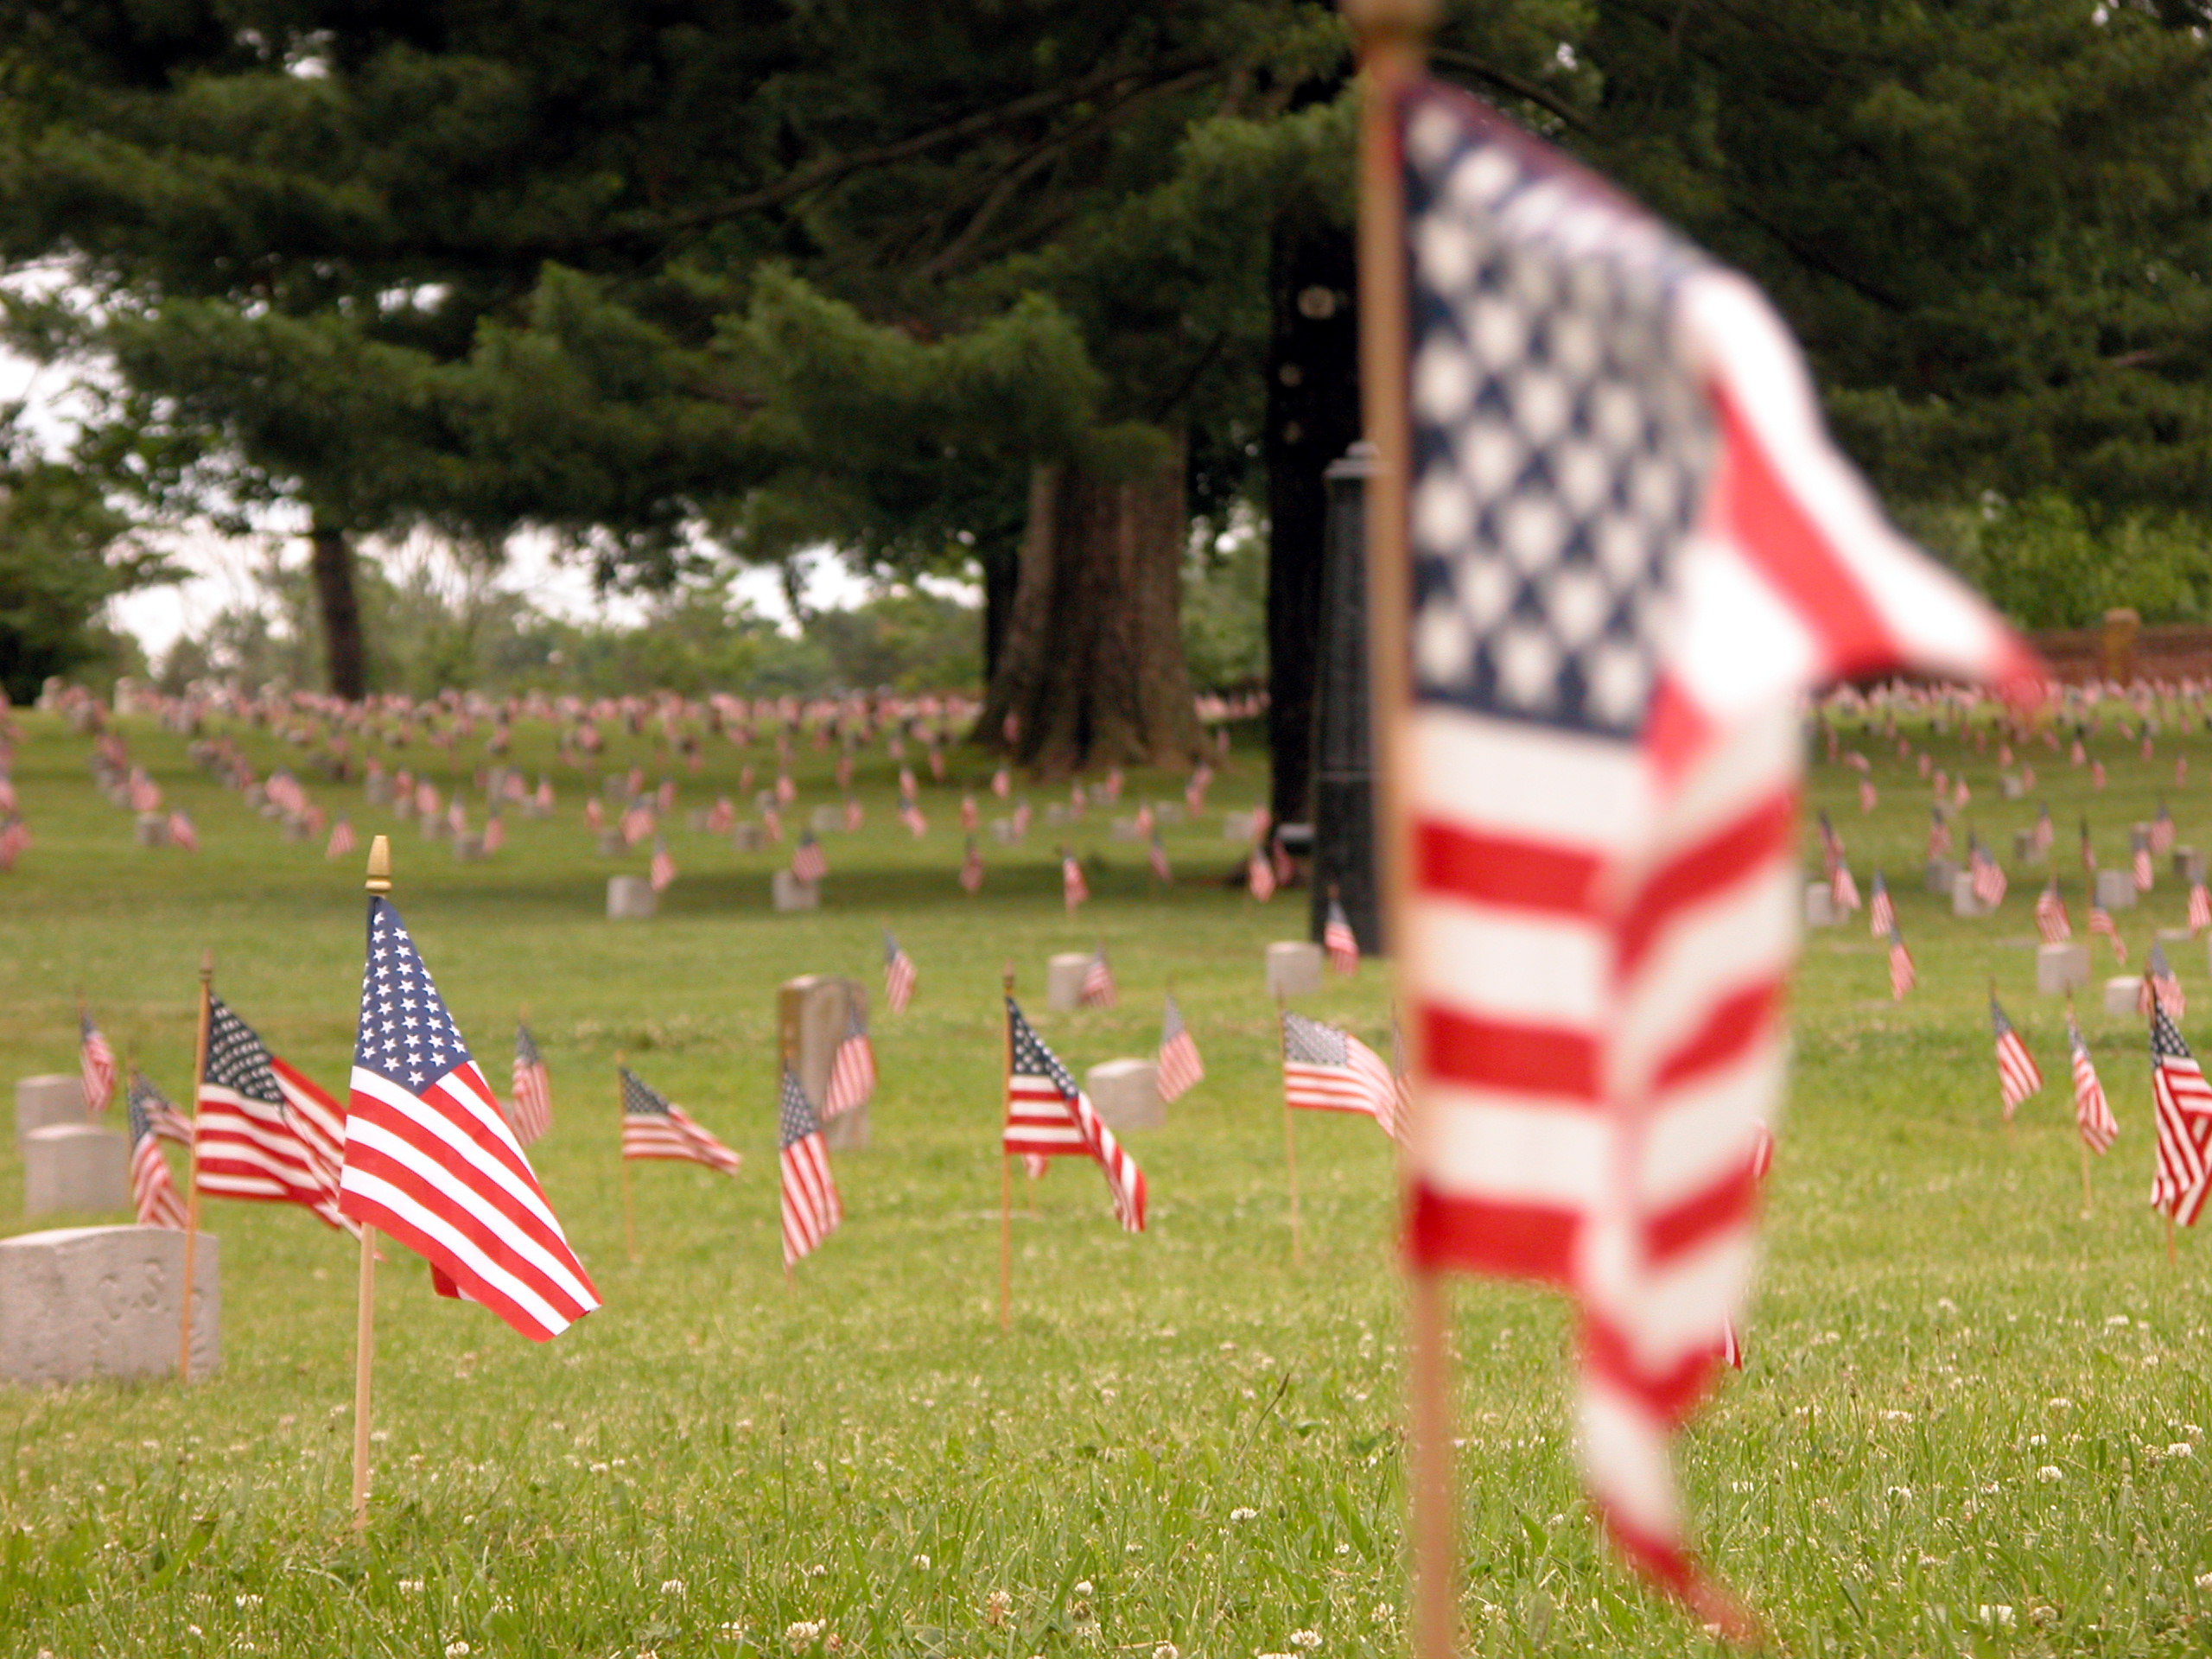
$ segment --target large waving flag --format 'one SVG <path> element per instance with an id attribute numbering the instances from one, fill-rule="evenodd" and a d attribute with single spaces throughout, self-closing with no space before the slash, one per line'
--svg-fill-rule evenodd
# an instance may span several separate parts
<path id="1" fill-rule="evenodd" d="M 346 1217 L 383 1230 L 429 1261 L 438 1292 L 480 1302 L 532 1341 L 547 1341 L 601 1304 L 595 1289 L 569 1244 L 553 1210 L 394 907 L 380 894 L 369 900 L 366 957 L 350 1090 L 340 1205 Z"/>
<path id="2" fill-rule="evenodd" d="M 1416 80 L 1395 96 L 1408 241 L 1412 705 L 1399 753 L 1412 896 L 1403 948 L 1417 1079 L 1407 1239 L 1415 1265 L 1528 1276 L 1567 1287 L 1583 1313 L 1578 1442 L 1597 1509 L 1630 1560 L 1662 1585 L 1733 1619 L 1692 1564 L 1671 1470 L 1669 1439 L 1705 1390 L 1719 1332 L 1739 1313 L 1752 1261 L 1755 1148 L 1783 1073 L 1782 985 L 1795 955 L 1800 899 L 1790 853 L 1802 761 L 1796 699 L 1814 684 L 1903 666 L 1960 681 L 2029 680 L 2034 658 L 1973 595 L 1900 538 L 1824 434 L 1812 385 L 1789 334 L 1762 296 L 1575 164 L 1455 89 Z"/>

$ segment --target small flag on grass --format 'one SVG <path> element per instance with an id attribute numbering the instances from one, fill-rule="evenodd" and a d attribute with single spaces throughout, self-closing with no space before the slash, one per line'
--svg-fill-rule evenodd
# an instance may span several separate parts
<path id="1" fill-rule="evenodd" d="M 196 1095 L 196 1179 L 200 1189 L 213 1197 L 301 1205 L 335 1228 L 341 1226 L 337 1174 L 321 1147 L 309 1141 L 309 1132 L 326 1146 L 331 1138 L 328 1125 L 313 1126 L 293 1112 L 274 1069 L 276 1063 L 261 1039 L 219 996 L 210 1000 L 207 1060 Z M 346 1135 L 342 1122 L 337 1126 L 337 1139 Z"/>
<path id="2" fill-rule="evenodd" d="M 1323 946 L 1332 966 L 1339 974 L 1351 975 L 1357 973 L 1360 961 L 1360 952 L 1356 935 L 1339 900 L 1332 893 L 1323 931 Z"/>
<path id="3" fill-rule="evenodd" d="M 849 1005 L 848 1029 L 834 1053 L 821 1116 L 825 1120 L 836 1118 L 868 1101 L 877 1083 L 877 1070 L 870 1038 L 857 1000 Z"/>
<path id="4" fill-rule="evenodd" d="M 2011 1122 L 2019 1103 L 2040 1090 L 2044 1081 L 2038 1066 L 1992 992 L 1989 1001 L 1994 1041 L 1994 1051 L 2005 1121 Z"/>
<path id="5" fill-rule="evenodd" d="M 550 1074 L 526 1024 L 518 1023 L 512 1078 L 512 1096 L 507 1116 L 520 1145 L 526 1147 L 548 1132 L 550 1123 Z"/>
<path id="6" fill-rule="evenodd" d="M 426 1259 L 437 1294 L 477 1301 L 532 1341 L 548 1341 L 601 1302 L 397 911 L 382 894 L 369 900 L 367 951 L 346 1119 L 340 1205 L 347 1218 L 383 1230 Z"/>
<path id="7" fill-rule="evenodd" d="M 1869 906 L 1869 922 L 1871 933 L 1877 938 L 1885 938 L 1894 930 L 1896 920 L 1894 904 L 1888 891 L 1883 874 L 1878 870 L 1873 876 L 1872 895 Z"/>
<path id="8" fill-rule="evenodd" d="M 1292 1109 L 1352 1113 L 1370 1116 L 1395 1138 L 1402 1134 L 1398 1111 L 1399 1084 L 1380 1057 L 1357 1039 L 1336 1027 L 1286 1011 L 1282 1015 L 1283 1065 L 1286 1102 Z"/>
<path id="9" fill-rule="evenodd" d="M 155 1135 L 186 1147 L 192 1145 L 192 1125 L 159 1089 L 134 1067 L 126 1090 L 126 1103 L 143 1111 Z"/>
<path id="10" fill-rule="evenodd" d="M 87 1014 L 80 1012 L 80 1081 L 86 1110 L 94 1115 L 104 1113 L 113 1101 L 118 1074 L 117 1058 L 111 1046 Z"/>
<path id="11" fill-rule="evenodd" d="M 2067 1018 L 2076 1126 L 2082 1140 L 2091 1151 L 2102 1155 L 2120 1132 L 2086 1044 L 2070 1008 Z"/>
<path id="12" fill-rule="evenodd" d="M 911 1001 L 918 983 L 918 975 L 915 964 L 893 934 L 887 930 L 883 936 L 883 946 L 886 1002 L 893 1014 L 903 1013 Z"/>
<path id="13" fill-rule="evenodd" d="M 1186 1027 L 1171 991 L 1165 998 L 1162 1030 L 1156 1065 L 1157 1091 L 1163 1103 L 1172 1103 L 1203 1079 L 1205 1071 L 1193 1037 Z"/>
<path id="14" fill-rule="evenodd" d="M 1081 1006 L 1088 1007 L 1112 1007 L 1118 1001 L 1118 988 L 1102 944 L 1086 967 L 1079 990 L 1078 1001 Z"/>
<path id="15" fill-rule="evenodd" d="M 159 1147 L 156 1125 L 134 1090 L 128 1094 L 126 1103 L 130 1146 L 130 1175 L 137 1224 L 181 1230 L 187 1215 Z"/>
<path id="16" fill-rule="evenodd" d="M 842 1220 L 842 1204 L 832 1176 L 821 1126 L 795 1073 L 787 1065 L 782 1071 L 779 1090 L 779 1182 L 781 1197 L 783 1255 L 786 1268 L 812 1252 Z"/>
<path id="17" fill-rule="evenodd" d="M 624 1067 L 619 1068 L 623 1112 L 622 1154 L 626 1160 L 695 1161 L 734 1176 L 741 1169 L 741 1156 L 709 1133 L 687 1114 Z"/>
<path id="18" fill-rule="evenodd" d="M 1141 1170 L 1120 1145 L 1065 1067 L 1037 1036 L 1010 997 L 1006 1001 L 1010 1052 L 1002 1153 L 1037 1159 L 1077 1155 L 1090 1157 L 1103 1171 L 1117 1219 L 1125 1230 L 1140 1233 L 1145 1228 L 1147 1191 Z"/>
<path id="19" fill-rule="evenodd" d="M 2212 1184 L 2212 1090 L 2166 1011 L 2154 1003 L 2150 1018 L 2157 1160 L 2149 1204 L 2180 1225 L 2193 1226 Z"/>

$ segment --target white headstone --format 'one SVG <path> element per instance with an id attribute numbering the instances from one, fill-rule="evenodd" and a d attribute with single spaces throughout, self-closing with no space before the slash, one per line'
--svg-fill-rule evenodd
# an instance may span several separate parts
<path id="1" fill-rule="evenodd" d="M 461 862 L 480 862 L 485 856 L 483 838 L 480 833 L 472 831 L 458 835 L 454 841 L 454 852 L 456 861 Z"/>
<path id="2" fill-rule="evenodd" d="M 1940 898 L 1948 898 L 1953 889 L 1954 880 L 1959 869 L 1955 861 L 1948 858 L 1936 858 L 1927 861 L 1925 879 L 1927 890 L 1932 894 Z"/>
<path id="3" fill-rule="evenodd" d="M 2133 1016 L 2136 1013 L 2140 985 L 2139 977 L 2125 975 L 2108 978 L 2104 982 L 2103 1003 L 2105 1012 L 2111 1015 Z"/>
<path id="4" fill-rule="evenodd" d="M 1056 1011 L 1070 1011 L 1079 1007 L 1084 977 L 1093 958 L 1093 953 L 1086 952 L 1054 953 L 1048 960 L 1046 1007 Z"/>
<path id="5" fill-rule="evenodd" d="M 629 851 L 629 844 L 620 830 L 601 830 L 597 837 L 597 852 L 603 857 L 626 857 Z"/>
<path id="6" fill-rule="evenodd" d="M 2017 864 L 2031 861 L 2036 855 L 2035 832 L 2031 828 L 2014 830 L 2012 849 L 2013 861 Z"/>
<path id="7" fill-rule="evenodd" d="M 147 848 L 159 848 L 168 843 L 168 818 L 159 812 L 143 812 L 137 815 L 134 829 L 135 840 L 137 845 Z"/>
<path id="8" fill-rule="evenodd" d="M 2205 859 L 2194 848 L 2187 846 L 2177 846 L 2171 851 L 2171 868 L 2175 879 L 2186 882 L 2202 881 L 2205 879 Z"/>
<path id="9" fill-rule="evenodd" d="M 20 1148 L 23 1161 L 25 1214 L 30 1216 L 69 1212 L 95 1212 L 130 1207 L 131 1203 L 127 1136 L 111 1126 L 81 1122 L 53 1125 L 33 1130 L 22 1137 Z"/>
<path id="10" fill-rule="evenodd" d="M 989 821 L 989 832 L 995 841 L 1004 843 L 1014 843 L 1019 839 L 1012 819 L 1006 817 L 997 817 Z"/>
<path id="11" fill-rule="evenodd" d="M 1265 976 L 1268 991 L 1273 996 L 1288 998 L 1319 993 L 1323 984 L 1323 953 L 1319 944 L 1308 941 L 1278 941 L 1267 945 Z"/>
<path id="12" fill-rule="evenodd" d="M 2037 963 L 2037 982 L 2038 992 L 2046 995 L 2063 995 L 2076 989 L 2086 988 L 2090 980 L 2089 949 L 2084 942 L 2039 944 Z"/>
<path id="13" fill-rule="evenodd" d="M 1117 1134 L 1160 1128 L 1166 1122 L 1166 1107 L 1160 1098 L 1155 1061 L 1143 1058 L 1117 1058 L 1090 1066 L 1085 1076 L 1085 1091 L 1103 1121 Z"/>
<path id="14" fill-rule="evenodd" d="M 1974 893 L 1972 874 L 1966 871 L 1957 871 L 1954 876 L 1950 895 L 1953 914 L 1957 917 L 1976 918 L 1987 914 L 1987 910 Z"/>
<path id="15" fill-rule="evenodd" d="M 1249 842 L 1253 838 L 1255 815 L 1248 810 L 1231 810 L 1224 813 L 1223 819 L 1223 839 L 1235 842 Z"/>
<path id="16" fill-rule="evenodd" d="M 20 1078 L 16 1086 L 16 1140 L 19 1149 L 29 1131 L 56 1124 L 82 1124 L 88 1121 L 81 1078 L 76 1074 L 45 1074 Z"/>
<path id="17" fill-rule="evenodd" d="M 2019 776 L 2007 772 L 1999 775 L 1999 791 L 2001 798 L 2006 801 L 2013 801 L 2024 798 L 2026 792 L 2026 785 Z"/>
<path id="18" fill-rule="evenodd" d="M 1834 902 L 1831 884 L 1826 881 L 1814 881 L 1807 884 L 1804 897 L 1804 919 L 1808 927 L 1827 927 L 1836 925 L 1840 918 Z"/>
<path id="19" fill-rule="evenodd" d="M 741 853 L 757 853 L 763 848 L 765 842 L 763 827 L 757 823 L 747 823 L 735 825 L 732 831 L 731 839 L 734 850 Z"/>
<path id="20" fill-rule="evenodd" d="M 772 901 L 773 909 L 779 912 L 816 910 L 819 907 L 819 887 L 817 883 L 803 880 L 786 868 L 775 870 L 772 879 Z"/>
<path id="21" fill-rule="evenodd" d="M 1139 840 L 1135 819 L 1132 817 L 1117 817 L 1111 819 L 1109 825 L 1109 839 L 1117 842 L 1135 842 Z"/>
<path id="22" fill-rule="evenodd" d="M 2100 869 L 2096 876 L 2095 899 L 2098 906 L 2108 912 L 2135 907 L 2138 893 L 2130 871 L 2124 869 Z"/>
<path id="23" fill-rule="evenodd" d="M 1181 803 L 1173 801 L 1154 802 L 1154 810 L 1155 823 L 1164 827 L 1181 824 L 1185 818 L 1185 808 Z"/>
<path id="24" fill-rule="evenodd" d="M 0 1240 L 0 1378 L 28 1386 L 54 1386 L 98 1378 L 126 1379 L 175 1376 L 182 1319 L 183 1234 L 176 1230 L 137 1225 L 79 1228 L 35 1232 Z M 219 1252 L 218 1237 L 202 1231 L 196 1242 L 190 1376 L 210 1376 L 219 1365 Z"/>
<path id="25" fill-rule="evenodd" d="M 650 918 L 657 912 L 657 897 L 646 878 L 632 875 L 618 875 L 608 878 L 606 914 L 609 919 L 635 919 Z"/>
<path id="26" fill-rule="evenodd" d="M 365 785 L 365 798 L 367 804 L 373 806 L 384 806 L 391 804 L 393 795 L 391 779 L 386 774 L 378 772 L 367 777 Z"/>
<path id="27" fill-rule="evenodd" d="M 843 815 L 841 808 L 830 805 L 818 805 L 811 810 L 809 819 L 810 829 L 818 836 L 842 832 L 843 826 Z"/>

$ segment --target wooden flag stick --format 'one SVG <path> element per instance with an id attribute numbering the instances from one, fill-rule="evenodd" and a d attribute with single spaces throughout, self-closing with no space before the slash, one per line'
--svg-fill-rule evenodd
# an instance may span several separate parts
<path id="1" fill-rule="evenodd" d="M 356 1371 L 353 1411 L 353 1522 L 356 1533 L 365 1531 L 368 1521 L 374 1328 L 375 1230 L 365 1223 L 361 1228 L 357 1293 Z M 391 891 L 389 837 L 380 834 L 374 836 L 367 856 L 365 890 L 373 898 Z"/>
<path id="2" fill-rule="evenodd" d="M 636 1224 L 632 1176 L 626 1150 L 620 1160 L 624 1206 L 627 1259 L 633 1266 L 640 1261 Z M 618 1102 L 618 1130 L 626 1114 L 621 1088 L 621 1073 L 625 1062 L 625 1054 L 618 1050 L 615 1058 L 618 1072 L 617 1083 Z"/>
<path id="3" fill-rule="evenodd" d="M 1398 99 L 1421 72 L 1424 38 L 1436 20 L 1436 0 L 1345 0 L 1344 12 L 1355 35 L 1361 73 L 1357 232 L 1358 328 L 1363 431 L 1376 457 L 1365 499 L 1370 695 L 1376 762 L 1377 855 L 1386 944 L 1396 948 L 1408 920 L 1407 863 L 1410 840 L 1403 804 L 1409 670 L 1408 503 L 1410 470 L 1407 241 L 1397 133 Z M 1414 1590 L 1413 1649 L 1417 1659 L 1452 1659 L 1455 1619 L 1454 1548 L 1443 1285 L 1433 1268 L 1416 1264 L 1411 1275 L 1408 1315 Z M 1416 1084 L 1422 1069 L 1418 1021 L 1414 1033 Z M 1410 1109 L 1423 1109 L 1418 1085 Z"/>
<path id="4" fill-rule="evenodd" d="M 1302 1236 L 1293 1112 L 1290 1105 L 1286 1077 L 1282 1090 L 1282 1106 L 1286 1152 L 1287 1179 L 1294 1268 L 1302 1268 Z M 1276 998 L 1279 1075 L 1287 1068 L 1287 1043 L 1284 1018 L 1284 997 L 1279 993 Z"/>
<path id="5" fill-rule="evenodd" d="M 1011 1230 L 1013 1161 L 1002 1150 L 999 1319 L 1001 1330 L 1010 1329 L 1012 1270 L 1012 1233 Z M 1013 1056 L 1011 996 L 1015 979 L 1012 962 L 1007 963 L 1002 976 L 1005 1030 L 1001 1114 L 1004 1114 L 1006 1099 L 1010 1096 Z"/>
<path id="6" fill-rule="evenodd" d="M 200 1194 L 197 1185 L 197 1104 L 207 1062 L 214 956 L 211 948 L 204 950 L 200 972 L 200 988 L 191 1092 L 193 1134 L 188 1148 L 181 1327 L 178 1373 L 180 1383 L 189 1382 L 198 1234 L 200 1230 Z"/>

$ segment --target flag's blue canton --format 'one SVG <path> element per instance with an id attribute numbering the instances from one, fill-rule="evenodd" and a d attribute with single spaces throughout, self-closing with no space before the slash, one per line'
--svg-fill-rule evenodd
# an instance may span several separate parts
<path id="1" fill-rule="evenodd" d="M 219 998 L 211 998 L 207 1056 L 204 1080 L 249 1099 L 282 1108 L 284 1098 L 270 1068 L 269 1053 L 260 1039 Z"/>
<path id="2" fill-rule="evenodd" d="M 787 1066 L 783 1070 L 779 1096 L 779 1147 L 788 1147 L 820 1130 L 819 1122 L 795 1073 Z"/>
<path id="3" fill-rule="evenodd" d="M 1671 562 L 1697 513 L 1715 448 L 1710 412 L 1685 361 L 1673 317 L 1672 289 L 1702 257 L 1654 221 L 1456 99 L 1431 93 L 1408 118 L 1404 174 L 1411 246 L 1413 471 L 1409 518 L 1414 569 L 1413 665 L 1418 695 L 1489 714 L 1626 739 L 1642 728 L 1649 700 Z"/>
<path id="4" fill-rule="evenodd" d="M 354 1064 L 418 1094 L 472 1058 L 406 930 L 390 903 L 379 896 L 370 902 L 368 943 Z"/>
<path id="5" fill-rule="evenodd" d="M 151 1121 L 145 1103 L 135 1085 L 127 1095 L 127 1108 L 130 1143 L 133 1147 L 152 1132 Z"/>
<path id="6" fill-rule="evenodd" d="M 1284 1014 L 1284 1040 L 1286 1058 L 1292 1063 L 1342 1067 L 1349 1064 L 1349 1052 L 1343 1031 L 1294 1014 Z"/>
<path id="7" fill-rule="evenodd" d="M 539 1052 L 526 1026 L 518 1025 L 517 1034 L 517 1059 L 518 1064 L 528 1066 L 535 1066 L 541 1064 Z"/>
<path id="8" fill-rule="evenodd" d="M 671 1110 L 671 1103 L 626 1068 L 619 1068 L 622 1107 L 625 1116 L 669 1116 Z"/>
<path id="9" fill-rule="evenodd" d="M 1993 995 L 1990 1000 L 1990 1010 L 1994 1036 L 2000 1039 L 2013 1028 Z"/>
<path id="10" fill-rule="evenodd" d="M 2154 993 L 2153 1008 L 2151 1028 L 2151 1046 L 2154 1065 L 2167 1060 L 2186 1060 L 2192 1058 L 2177 1028 L 2165 1012 L 2163 1004 L 2157 1000 Z"/>
<path id="11" fill-rule="evenodd" d="M 1067 1098 L 1072 1099 L 1080 1092 L 1071 1074 L 1039 1039 L 1009 998 L 1007 1007 L 1014 1037 L 1013 1069 L 1019 1075 L 1048 1077 Z"/>

